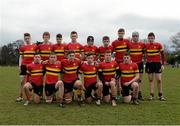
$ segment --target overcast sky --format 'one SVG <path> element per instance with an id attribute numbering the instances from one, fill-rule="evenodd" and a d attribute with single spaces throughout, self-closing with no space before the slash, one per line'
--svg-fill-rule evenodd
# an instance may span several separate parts
<path id="1" fill-rule="evenodd" d="M 32 34 L 33 41 L 42 41 L 42 33 L 45 31 L 49 31 L 51 34 L 51 41 L 55 44 L 55 35 L 58 33 L 62 33 L 65 42 L 70 42 L 69 35 L 72 30 L 76 30 L 79 35 L 79 42 L 85 44 L 86 42 L 86 37 L 89 35 L 93 35 L 95 38 L 95 42 L 100 46 L 102 36 L 107 35 L 113 40 L 117 38 L 117 30 L 122 27 L 126 29 L 126 37 L 129 37 L 133 31 L 139 31 L 140 35 L 140 38 L 145 39 L 148 33 L 153 31 L 156 35 L 157 41 L 168 44 L 169 42 L 169 37 L 180 31 L 180 4 L 179 0 L 0 0 L 0 45 L 23 38 L 23 33 L 28 32 Z"/>

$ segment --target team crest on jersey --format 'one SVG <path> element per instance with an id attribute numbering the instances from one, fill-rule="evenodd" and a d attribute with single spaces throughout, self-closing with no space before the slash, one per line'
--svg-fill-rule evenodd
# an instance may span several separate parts
<path id="1" fill-rule="evenodd" d="M 50 47 L 47 49 L 50 50 Z"/>
<path id="2" fill-rule="evenodd" d="M 131 65 L 130 70 L 132 70 L 133 69 Z"/>
<path id="3" fill-rule="evenodd" d="M 156 49 L 156 46 L 153 47 Z"/>
<path id="4" fill-rule="evenodd" d="M 33 48 L 30 49 L 33 50 Z"/>

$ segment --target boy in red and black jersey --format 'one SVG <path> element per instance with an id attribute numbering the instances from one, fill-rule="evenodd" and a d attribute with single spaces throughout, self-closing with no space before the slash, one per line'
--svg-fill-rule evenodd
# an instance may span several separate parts
<path id="1" fill-rule="evenodd" d="M 117 73 L 117 71 L 119 68 L 119 67 L 116 61 L 113 60 L 112 62 L 111 57 L 111 51 L 106 51 L 105 54 L 105 60 L 99 64 L 98 75 L 99 73 L 99 79 L 102 81 L 103 85 L 103 94 L 105 102 L 109 102 L 110 100 L 110 91 L 109 91 L 111 88 L 111 96 L 112 106 L 116 106 L 117 105 L 116 102 L 116 97 L 117 93 L 116 86 L 116 82 L 115 77 Z"/>
<path id="2" fill-rule="evenodd" d="M 79 68 L 81 64 L 81 61 L 79 59 L 75 58 L 75 52 L 73 50 L 69 50 L 67 53 L 67 59 L 62 60 L 62 67 L 63 71 L 62 78 L 64 85 L 64 90 L 66 103 L 71 103 L 73 96 L 73 89 L 75 89 L 78 97 L 78 104 L 80 104 L 80 106 L 83 101 L 82 100 L 84 87 L 82 83 L 79 79 L 80 79 L 79 76 Z"/>
<path id="3" fill-rule="evenodd" d="M 85 93 L 86 102 L 90 103 L 91 101 L 92 103 L 92 91 L 93 89 L 95 94 L 96 92 L 97 96 L 97 99 L 96 104 L 99 105 L 101 104 L 101 96 L 103 87 L 102 83 L 97 80 L 97 75 L 98 67 L 96 63 L 94 61 L 94 55 L 92 53 L 88 53 L 86 56 L 86 61 L 88 62 L 84 62 L 81 66 L 80 69 L 80 73 L 84 74 L 83 75 L 83 79 L 81 80 L 84 80 L 84 86 L 86 90 Z"/>
<path id="4" fill-rule="evenodd" d="M 96 60 L 97 62 L 98 56 L 98 49 L 94 44 L 94 37 L 92 36 L 88 36 L 87 41 L 87 45 L 86 45 L 82 48 L 84 48 L 84 57 L 85 55 L 84 59 L 85 61 L 88 53 L 89 53 L 93 54 L 95 62 Z"/>
<path id="5" fill-rule="evenodd" d="M 121 83 L 120 87 L 122 87 L 122 89 L 123 101 L 126 103 L 130 103 L 128 102 L 133 101 L 133 104 L 139 104 L 138 99 L 137 101 L 138 96 L 139 86 L 137 82 L 138 82 L 139 78 L 139 70 L 137 64 L 132 62 L 131 59 L 130 55 L 127 53 L 125 53 L 123 58 L 124 60 L 124 62 L 119 64 L 119 68 L 121 75 L 121 79 L 120 77 Z M 132 97 L 130 94 L 130 90 L 132 90 Z"/>
<path id="6" fill-rule="evenodd" d="M 32 89 L 34 92 L 34 102 L 36 103 L 40 103 L 40 100 L 43 93 L 43 66 L 40 62 L 41 60 L 40 53 L 39 55 L 38 53 L 34 55 L 34 62 L 27 65 L 27 69 L 26 80 L 25 80 L 26 82 L 24 86 L 23 85 L 25 96 L 26 94 L 27 99 L 25 103 L 24 104 L 25 106 L 28 105 L 31 100 L 32 94 Z"/>
<path id="7" fill-rule="evenodd" d="M 155 99 L 154 98 L 154 74 L 158 84 L 158 92 L 159 100 L 160 100 L 164 101 L 165 99 L 162 94 L 162 83 L 161 74 L 164 68 L 164 65 L 166 61 L 165 62 L 165 57 L 164 50 L 161 44 L 157 42 L 154 42 L 155 38 L 155 37 L 154 33 L 149 33 L 148 36 L 148 43 L 146 43 L 146 72 L 148 73 L 148 77 L 150 85 L 150 96 L 149 100 Z"/>
<path id="8" fill-rule="evenodd" d="M 20 53 L 19 59 L 19 63 L 20 77 L 21 81 L 20 90 L 20 94 L 18 98 L 17 97 L 16 101 L 19 102 L 23 100 L 22 96 L 23 92 L 22 94 L 23 90 L 23 86 L 25 83 L 25 77 L 27 69 L 27 65 L 33 62 L 34 58 L 34 55 L 37 50 L 37 48 L 36 44 L 32 44 L 31 41 L 31 35 L 29 33 L 25 33 L 24 36 L 24 38 L 25 44 L 20 47 L 19 50 L 19 55 Z"/>
<path id="9" fill-rule="evenodd" d="M 63 44 L 62 41 L 62 35 L 60 34 L 58 34 L 57 33 L 56 38 L 57 43 L 53 45 L 53 47 L 52 51 L 56 53 L 57 59 L 59 61 L 63 61 L 61 60 L 65 59 L 65 54 L 66 44 Z"/>
<path id="10" fill-rule="evenodd" d="M 45 87 L 46 101 L 47 103 L 51 103 L 53 99 L 54 94 L 58 91 L 59 96 L 60 100 L 60 107 L 63 107 L 63 102 L 64 90 L 64 86 L 63 82 L 59 79 L 60 73 L 62 69 L 61 63 L 59 62 L 57 62 L 57 57 L 55 53 L 53 51 L 50 55 L 48 63 L 45 66 Z"/>
<path id="11" fill-rule="evenodd" d="M 71 41 L 68 45 L 67 43 L 66 50 L 67 53 L 69 50 L 73 50 L 75 53 L 75 57 L 81 60 L 82 59 L 84 58 L 84 51 L 83 46 L 79 43 L 77 41 L 78 35 L 76 31 L 72 31 L 71 34 Z"/>
<path id="12" fill-rule="evenodd" d="M 144 59 L 145 43 L 143 42 L 139 42 L 139 33 L 137 32 L 133 32 L 132 35 L 132 39 L 131 43 L 130 41 L 128 45 L 129 51 L 131 58 L 132 62 L 136 63 L 138 65 L 139 71 L 139 88 L 138 99 L 143 100 L 145 99 L 142 96 L 141 92 L 142 78 L 144 69 L 144 65 L 143 61 Z"/>
<path id="13" fill-rule="evenodd" d="M 107 36 L 104 36 L 102 40 L 103 42 L 103 46 L 101 46 L 98 48 L 99 58 L 99 59 L 101 62 L 104 61 L 105 57 L 106 56 L 104 56 L 106 51 L 110 51 L 112 54 L 113 50 L 113 48 L 110 44 L 109 46 L 110 40 L 111 39 Z"/>
<path id="14" fill-rule="evenodd" d="M 123 61 L 123 57 L 124 53 L 128 51 L 128 46 L 129 40 L 124 38 L 125 32 L 126 31 L 122 28 L 121 27 L 118 31 L 118 39 L 113 41 L 112 44 L 113 50 L 115 53 L 115 59 L 117 62 L 118 63 L 124 62 Z"/>
<path id="15" fill-rule="evenodd" d="M 38 51 L 40 52 L 41 58 L 43 61 L 49 60 L 49 57 L 52 51 L 53 47 L 53 46 L 49 40 L 50 40 L 50 33 L 48 32 L 44 32 L 43 35 L 43 41 L 44 39 L 43 43 L 38 45 Z"/>

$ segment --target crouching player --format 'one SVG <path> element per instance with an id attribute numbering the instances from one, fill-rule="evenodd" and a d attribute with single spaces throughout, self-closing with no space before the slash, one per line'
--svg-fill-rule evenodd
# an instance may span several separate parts
<path id="1" fill-rule="evenodd" d="M 133 103 L 134 104 L 139 104 L 138 100 L 136 99 L 138 98 L 139 86 L 137 82 L 138 82 L 139 76 L 139 70 L 137 64 L 132 62 L 129 54 L 127 53 L 125 53 L 123 58 L 124 60 L 125 61 L 119 64 L 119 68 L 121 73 L 121 83 L 122 89 L 123 101 L 126 103 L 130 103 L 131 100 Z M 132 90 L 132 95 L 131 97 L 130 90 Z"/>
<path id="2" fill-rule="evenodd" d="M 96 63 L 94 61 L 94 55 L 93 53 L 89 53 L 87 54 L 86 55 L 86 61 L 88 62 L 84 62 L 81 66 L 80 69 L 80 73 L 84 74 L 83 75 L 84 85 L 86 92 L 85 90 L 85 94 L 86 102 L 88 103 L 92 102 L 92 92 L 94 89 L 94 94 L 97 94 L 97 99 L 96 104 L 99 105 L 101 104 L 101 97 L 103 85 L 102 84 L 100 81 L 98 83 L 97 78 L 97 71 L 98 69 Z"/>
<path id="3" fill-rule="evenodd" d="M 111 57 L 111 51 L 107 50 L 105 53 L 105 60 L 99 64 L 98 75 L 99 73 L 99 79 L 102 81 L 103 85 L 103 91 L 104 101 L 106 102 L 110 102 L 111 99 L 112 105 L 113 106 L 117 106 L 116 101 L 117 90 L 116 86 L 116 82 L 115 77 L 116 73 L 119 69 L 117 62 L 113 60 L 112 62 Z M 111 91 L 111 98 L 110 95 L 110 89 Z"/>
<path id="4" fill-rule="evenodd" d="M 61 107 L 64 107 L 63 97 L 64 95 L 64 85 L 62 81 L 58 79 L 60 78 L 59 77 L 61 70 L 61 63 L 57 62 L 57 57 L 55 53 L 53 52 L 50 54 L 49 61 L 45 66 L 45 85 L 46 103 L 52 103 L 53 97 L 58 90 L 59 98 L 60 98 L 60 102 L 59 106 Z"/>
<path id="5" fill-rule="evenodd" d="M 75 52 L 73 50 L 69 50 L 67 53 L 67 59 L 62 60 L 62 64 L 63 74 L 62 79 L 63 77 L 64 87 L 64 91 L 65 95 L 64 93 L 66 103 L 71 103 L 73 96 L 73 89 L 77 90 L 76 91 L 78 104 L 80 105 L 80 106 L 84 104 L 84 98 L 83 100 L 84 92 L 84 86 L 83 86 L 81 81 L 79 79 L 81 78 L 78 78 L 79 72 L 79 68 L 81 64 L 81 61 L 75 57 Z"/>
<path id="6" fill-rule="evenodd" d="M 24 86 L 23 85 L 24 92 L 27 98 L 25 99 L 27 99 L 24 104 L 26 107 L 29 104 L 32 98 L 32 89 L 34 92 L 34 102 L 36 103 L 40 103 L 40 99 L 43 93 L 43 66 L 40 62 L 41 60 L 40 53 L 39 55 L 38 53 L 34 55 L 34 62 L 30 64 L 27 65 L 27 69 L 26 82 Z"/>

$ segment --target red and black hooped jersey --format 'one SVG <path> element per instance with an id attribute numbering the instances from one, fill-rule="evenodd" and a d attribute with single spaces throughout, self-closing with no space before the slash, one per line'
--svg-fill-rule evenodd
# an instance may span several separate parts
<path id="1" fill-rule="evenodd" d="M 64 59 L 65 59 L 65 51 L 66 45 L 64 44 L 54 44 L 53 47 L 52 51 L 54 51 L 55 52 L 57 56 L 57 60 L 60 61 Z"/>
<path id="2" fill-rule="evenodd" d="M 22 55 L 22 60 L 21 64 L 24 65 L 26 65 L 32 63 L 34 59 L 34 55 L 37 50 L 37 45 L 36 44 L 32 44 L 30 45 L 22 45 L 19 49 L 19 54 Z"/>
<path id="3" fill-rule="evenodd" d="M 45 43 L 38 45 L 38 49 L 40 53 L 41 57 L 41 58 L 43 61 L 48 60 L 53 47 L 52 44 L 43 44 Z"/>
<path id="4" fill-rule="evenodd" d="M 66 50 L 66 51 L 71 50 L 75 51 L 75 54 L 76 58 L 80 59 L 81 57 L 81 53 L 84 52 L 83 46 L 79 43 L 69 43 L 68 45 L 67 43 Z"/>
<path id="5" fill-rule="evenodd" d="M 122 62 L 123 60 L 124 53 L 128 51 L 128 46 L 129 40 L 127 39 L 118 39 L 112 42 L 113 49 L 116 54 L 115 60 L 118 62 Z"/>
<path id="6" fill-rule="evenodd" d="M 124 63 L 120 63 L 119 65 L 119 69 L 121 72 L 121 82 L 122 86 L 125 82 L 128 82 L 132 80 L 135 76 L 136 73 L 139 73 L 138 65 L 135 63 L 126 64 Z"/>
<path id="7" fill-rule="evenodd" d="M 165 64 L 165 59 L 164 50 L 161 44 L 156 42 L 151 42 L 153 43 L 148 42 L 148 44 L 147 42 L 145 46 L 146 50 L 146 56 L 147 62 L 161 62 L 162 59 L 162 64 Z"/>
<path id="8" fill-rule="evenodd" d="M 116 61 L 106 62 L 104 61 L 99 64 L 99 67 L 98 71 L 101 72 L 102 72 L 103 77 L 104 81 L 108 81 L 107 82 L 111 81 L 111 78 L 115 78 L 116 72 L 117 69 L 118 71 L 119 67 Z"/>
<path id="9" fill-rule="evenodd" d="M 84 85 L 87 86 L 88 86 L 97 82 L 97 71 L 98 69 L 96 65 L 95 64 L 93 65 L 88 65 L 87 63 L 83 63 L 80 68 L 80 74 L 81 72 L 84 76 L 83 75 L 84 79 Z"/>
<path id="10" fill-rule="evenodd" d="M 43 65 L 42 64 L 38 64 L 32 63 L 27 65 L 27 69 L 26 82 L 32 82 L 36 85 L 38 86 L 43 85 Z"/>
<path id="11" fill-rule="evenodd" d="M 84 50 L 85 58 L 88 53 L 92 53 L 94 57 L 94 60 L 97 60 L 98 52 L 98 48 L 95 46 L 94 45 L 92 46 L 85 45 L 84 48 Z"/>
<path id="12" fill-rule="evenodd" d="M 61 61 L 62 64 L 63 74 L 62 78 L 63 76 L 63 81 L 66 83 L 70 83 L 76 80 L 77 78 L 78 80 L 78 75 L 79 69 L 81 62 L 80 60 L 76 59 L 73 61 L 67 60 L 69 59 L 65 59 Z"/>
<path id="13" fill-rule="evenodd" d="M 56 83 L 59 79 L 60 74 L 61 70 L 62 66 L 61 68 L 61 63 L 59 63 L 53 64 L 49 63 L 45 65 L 45 83 L 48 84 L 56 84 Z"/>
<path id="14" fill-rule="evenodd" d="M 105 53 L 107 50 L 113 52 L 113 47 L 110 45 L 106 47 L 102 46 L 100 46 L 98 50 L 99 53 L 99 57 L 100 61 L 104 61 L 104 57 Z"/>
<path id="15" fill-rule="evenodd" d="M 138 63 L 142 62 L 145 49 L 145 43 L 141 42 L 136 42 L 138 43 L 134 42 L 129 42 L 128 47 L 130 54 L 132 62 Z"/>

